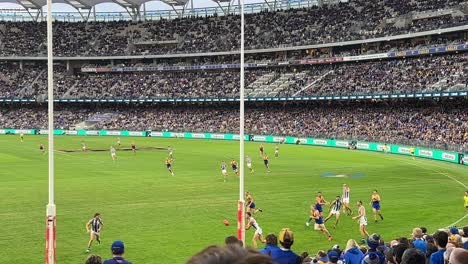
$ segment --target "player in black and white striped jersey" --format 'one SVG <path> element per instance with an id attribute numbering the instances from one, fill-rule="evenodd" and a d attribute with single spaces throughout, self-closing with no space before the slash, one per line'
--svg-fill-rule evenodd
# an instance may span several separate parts
<path id="1" fill-rule="evenodd" d="M 91 248 L 92 243 L 95 238 L 99 245 L 101 243 L 100 238 L 100 233 L 102 229 L 103 225 L 103 222 L 101 218 L 99 213 L 95 213 L 94 217 L 90 220 L 87 223 L 85 227 L 88 234 L 89 232 L 90 234 L 90 240 L 89 238 L 88 246 L 86 252 L 89 252 Z"/>
<path id="2" fill-rule="evenodd" d="M 348 185 L 347 184 L 343 184 L 343 192 L 342 196 L 343 206 L 343 211 L 348 215 L 353 215 L 353 212 L 350 206 L 350 189 Z"/>
<path id="3" fill-rule="evenodd" d="M 333 215 L 335 215 L 336 220 L 334 225 L 333 226 L 334 230 L 335 229 L 339 221 L 340 215 L 340 211 L 343 204 L 343 203 L 340 196 L 336 196 L 336 198 L 330 205 L 331 209 L 329 214 L 324 220 L 324 222 L 328 221 L 332 216 Z"/>

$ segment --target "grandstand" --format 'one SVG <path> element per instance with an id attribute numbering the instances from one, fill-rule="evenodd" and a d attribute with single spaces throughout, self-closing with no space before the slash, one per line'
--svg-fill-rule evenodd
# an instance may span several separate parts
<path id="1" fill-rule="evenodd" d="M 463 0 L 418 0 L 406 1 L 384 0 L 320 0 L 276 1 L 246 4 L 245 45 L 245 129 L 250 153 L 257 153 L 255 142 L 286 143 L 285 150 L 297 172 L 279 162 L 277 175 L 273 164 L 272 181 L 264 184 L 260 179 L 252 179 L 252 184 L 265 200 L 272 191 L 274 199 L 282 199 L 283 190 L 298 206 L 309 207 L 294 192 L 276 187 L 291 184 L 299 194 L 307 193 L 307 201 L 316 190 L 306 190 L 310 178 L 300 178 L 295 174 L 308 175 L 312 169 L 307 166 L 311 159 L 320 158 L 313 168 L 320 171 L 315 181 L 323 185 L 331 170 L 342 168 L 344 172 L 331 173 L 334 177 L 355 178 L 381 171 L 387 179 L 379 186 L 368 187 L 376 182 L 372 179 L 354 182 L 358 194 L 367 198 L 364 188 L 388 188 L 403 188 L 395 192 L 393 210 L 398 211 L 400 203 L 408 207 L 412 205 L 398 199 L 418 188 L 410 199 L 423 201 L 428 194 L 419 189 L 419 184 L 432 192 L 447 191 L 447 201 L 454 202 L 467 187 L 468 142 L 468 2 Z M 166 236 L 171 245 L 178 245 L 178 238 L 189 246 L 185 249 L 175 246 L 158 248 L 158 262 L 153 262 L 149 252 L 135 258 L 144 263 L 181 263 L 209 244 L 216 244 L 227 232 L 211 226 L 221 221 L 209 219 L 211 238 L 203 237 L 196 243 L 191 240 L 202 235 L 197 229 L 208 229 L 201 223 L 210 209 L 218 219 L 230 204 L 224 200 L 213 210 L 217 196 L 201 197 L 200 202 L 210 205 L 193 218 L 182 205 L 203 192 L 231 192 L 232 188 L 210 186 L 208 166 L 217 168 L 221 161 L 231 159 L 233 146 L 223 141 L 207 141 L 201 144 L 169 138 L 238 139 L 240 82 L 240 9 L 237 1 L 213 0 L 215 7 L 198 7 L 195 0 L 162 0 L 169 10 L 147 10 L 147 0 L 53 1 L 68 4 L 78 11 L 54 13 L 53 41 L 54 65 L 55 135 L 71 135 L 58 138 L 62 148 L 76 150 L 79 140 L 105 150 L 116 142 L 112 137 L 90 137 L 91 135 L 134 136 L 144 153 L 124 157 L 126 166 L 107 168 L 106 160 L 92 153 L 83 158 L 80 152 L 60 155 L 73 172 L 102 173 L 104 178 L 97 181 L 110 196 L 98 196 L 106 200 L 113 195 L 112 177 L 132 190 L 118 187 L 118 191 L 124 193 L 126 210 L 137 214 L 140 206 L 148 218 L 155 217 L 157 225 L 169 227 L 175 222 L 158 219 L 164 213 L 177 218 L 195 219 L 196 223 L 182 222 L 180 232 L 146 228 L 153 223 L 136 220 L 142 239 L 138 245 L 150 252 L 144 241 L 157 242 L 143 233 L 157 230 Z M 35 134 L 34 145 L 44 144 L 41 134 L 47 134 L 47 64 L 46 23 L 42 8 L 46 1 L 24 0 L 15 2 L 21 6 L 21 11 L 0 10 L 0 133 L 7 146 L 22 153 L 31 151 L 15 145 L 9 134 Z M 177 144 L 176 154 L 186 155 L 180 164 L 195 167 L 185 175 L 184 182 L 151 182 L 153 157 L 163 160 L 166 145 Z M 404 218 L 409 224 L 392 222 L 396 229 L 375 227 L 385 239 L 399 238 L 398 243 L 413 247 L 405 238 L 417 222 L 427 220 L 433 234 L 438 228 L 452 227 L 437 217 L 431 218 L 423 205 L 418 205 L 422 216 Z M 102 207 L 82 209 L 73 199 L 82 201 L 79 192 L 96 195 L 78 186 L 87 185 L 95 179 L 73 174 L 77 181 L 65 187 L 69 201 L 79 212 L 102 209 L 110 216 L 113 212 Z M 76 235 L 74 226 L 66 226 L 67 243 L 59 254 L 62 263 L 76 263 L 76 254 L 67 255 L 77 243 L 69 238 Z M 318 248 L 303 238 L 310 235 L 295 225 L 301 218 L 292 223 L 299 240 L 297 247 L 312 254 Z M 466 211 L 460 213 L 457 205 L 449 204 L 447 209 L 458 228 L 468 224 Z M 25 169 L 13 163 L 37 158 L 9 152 L 0 158 L 13 162 L 11 173 Z M 346 230 L 336 241 L 343 249 L 356 226 L 345 222 Z M 168 197 L 180 189 L 180 197 L 174 197 L 174 203 L 150 196 L 152 187 Z M 125 12 L 98 12 L 96 5 L 113 2 Z M 24 224 L 24 220 L 11 217 L 19 204 L 8 204 L 3 208 L 11 221 Z M 388 145 L 391 158 L 370 152 L 344 152 L 338 148 L 382 152 Z M 461 248 L 468 234 L 450 237 L 450 243 Z M 122 225 L 119 230 L 109 228 L 134 242 L 140 239 L 123 233 L 133 233 Z M 138 178 L 120 179 L 121 175 L 131 174 L 143 170 L 141 183 Z M 257 218 L 271 227 L 280 228 L 264 215 Z M 85 169 L 75 164 L 95 164 L 103 170 Z M 300 145 L 331 146 L 339 149 L 310 148 L 306 150 Z M 26 255 L 18 263 L 40 263 Z M 68 215 L 64 216 L 72 222 L 89 220 Z M 416 147 L 416 161 L 405 160 Z M 284 208 L 281 217 L 292 217 L 289 208 Z M 401 208 L 400 216 L 406 217 L 413 211 Z M 329 197 L 335 195 L 328 186 L 322 186 Z M 117 210 L 124 219 L 132 221 L 133 217 Z M 332 245 L 319 242 L 320 249 L 329 249 Z M 175 161 L 175 176 L 183 168 Z M 421 168 L 428 179 L 420 182 Z M 12 187 L 7 184 L 0 192 L 7 193 Z M 27 185 L 22 186 L 33 194 L 35 189 Z M 14 257 L 7 254 L 7 262 L 14 263 Z M 215 160 L 208 165 L 203 155 Z M 393 172 L 408 178 L 393 178 Z M 159 206 L 146 208 L 148 201 Z M 289 184 L 283 175 L 296 181 Z M 191 158 L 188 148 L 198 155 Z M 110 203 L 91 199 L 92 203 Z M 293 158 L 298 152 L 306 156 Z M 0 0 L 0 4 L 13 1 Z"/>

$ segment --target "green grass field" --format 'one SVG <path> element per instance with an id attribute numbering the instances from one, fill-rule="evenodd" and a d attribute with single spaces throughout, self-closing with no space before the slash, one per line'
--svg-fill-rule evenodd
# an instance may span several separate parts
<path id="1" fill-rule="evenodd" d="M 108 152 L 67 153 L 57 152 L 55 156 L 56 169 L 57 239 L 57 262 L 63 264 L 84 263 L 86 246 L 89 236 L 85 231 L 85 224 L 95 212 L 101 212 L 105 225 L 102 234 L 103 245 L 93 245 L 92 252 L 106 258 L 110 256 L 110 243 L 118 238 L 126 243 L 126 257 L 134 263 L 183 263 L 192 255 L 208 245 L 223 243 L 225 237 L 236 233 L 237 202 L 239 193 L 238 178 L 232 174 L 224 184 L 220 171 L 220 162 L 235 157 L 238 161 L 238 142 L 177 139 L 139 138 L 122 138 L 122 145 L 128 147 L 132 139 L 139 146 L 175 147 L 174 177 L 170 176 L 163 164 L 168 152 L 159 150 L 140 151 L 135 155 L 128 151 L 118 151 L 118 161 L 113 163 Z M 451 224 L 464 216 L 463 201 L 464 184 L 468 185 L 468 168 L 447 163 L 395 155 L 340 149 L 291 145 L 281 145 L 279 159 L 272 158 L 274 145 L 265 145 L 271 157 L 271 173 L 267 175 L 258 153 L 258 143 L 247 143 L 245 152 L 254 158 L 255 174 L 246 173 L 246 189 L 252 193 L 258 206 L 265 211 L 255 216 L 265 233 L 278 233 L 281 228 L 288 227 L 294 231 L 296 240 L 293 249 L 298 253 L 304 251 L 315 252 L 320 249 L 327 249 L 336 244 L 343 246 L 349 238 L 360 239 L 358 224 L 349 217 L 344 217 L 335 231 L 328 225 L 335 239 L 331 243 L 322 235 L 305 226 L 311 204 L 317 191 L 322 191 L 328 201 L 341 193 L 342 182 L 350 185 L 352 205 L 359 199 L 365 201 L 369 222 L 368 229 L 370 233 L 380 233 L 386 241 L 399 236 L 408 236 L 414 226 L 425 226 L 431 231 Z M 0 171 L 0 213 L 3 229 L 0 255 L 6 263 L 44 263 L 45 211 L 47 201 L 47 156 L 40 153 L 37 145 L 48 142 L 46 136 L 25 136 L 25 143 L 20 143 L 18 136 L 1 136 Z M 108 148 L 117 141 L 115 137 L 91 137 L 59 136 L 56 140 L 56 149 L 79 149 L 81 140 L 85 140 L 89 148 Z M 382 198 L 382 211 L 385 221 L 373 223 L 369 203 L 372 189 L 378 189 Z M 321 177 L 324 173 L 347 174 L 365 174 L 359 178 L 337 178 Z M 251 246 L 252 230 L 247 230 L 247 244 Z M 468 218 L 464 218 L 457 226 L 468 225 Z M 232 222 L 229 227 L 223 226 L 223 218 Z"/>

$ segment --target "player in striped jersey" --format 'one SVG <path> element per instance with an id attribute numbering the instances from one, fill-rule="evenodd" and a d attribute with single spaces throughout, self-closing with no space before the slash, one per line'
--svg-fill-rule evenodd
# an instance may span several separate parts
<path id="1" fill-rule="evenodd" d="M 102 229 L 103 225 L 103 223 L 99 213 L 95 213 L 94 217 L 90 220 L 87 223 L 85 227 L 88 234 L 89 232 L 90 234 L 90 240 L 89 238 L 88 246 L 86 252 L 89 252 L 91 248 L 92 243 L 94 239 L 100 244 L 101 243 L 100 238 L 100 233 Z"/>
<path id="2" fill-rule="evenodd" d="M 227 176 L 229 176 L 228 172 L 227 171 L 227 165 L 225 161 L 222 161 L 221 166 L 221 170 L 224 180 L 225 183 L 226 181 Z"/>
<path id="3" fill-rule="evenodd" d="M 116 150 L 112 145 L 110 148 L 111 157 L 114 162 L 115 162 L 117 158 L 116 154 Z"/>
<path id="4" fill-rule="evenodd" d="M 336 229 L 336 227 L 339 221 L 340 215 L 340 210 L 343 204 L 343 203 L 340 196 L 336 196 L 336 198 L 330 205 L 331 209 L 329 215 L 325 218 L 324 222 L 326 223 L 332 216 L 333 215 L 335 215 L 336 220 L 334 225 L 333 226 L 334 229 Z"/>
<path id="5" fill-rule="evenodd" d="M 253 173 L 254 171 L 252 164 L 252 159 L 248 156 L 246 156 L 246 161 L 247 167 L 250 171 L 250 173 Z"/>
<path id="6" fill-rule="evenodd" d="M 255 231 L 252 241 L 252 243 L 254 248 L 257 248 L 257 240 L 262 241 L 260 242 L 265 243 L 266 241 L 263 237 L 262 233 L 262 229 L 256 221 L 252 216 L 253 215 L 249 212 L 247 212 L 246 215 L 247 220 L 247 224 L 245 229 L 248 230 L 252 227 L 256 230 Z"/>
<path id="7" fill-rule="evenodd" d="M 343 208 L 343 212 L 344 212 L 348 215 L 352 215 L 353 213 L 353 212 L 350 206 L 350 189 L 348 185 L 347 184 L 343 184 L 343 192 L 342 196 Z"/>

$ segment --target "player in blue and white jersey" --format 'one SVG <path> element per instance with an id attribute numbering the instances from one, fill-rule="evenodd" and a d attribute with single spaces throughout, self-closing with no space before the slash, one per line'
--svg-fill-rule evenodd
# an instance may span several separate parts
<path id="1" fill-rule="evenodd" d="M 90 234 L 90 240 L 89 238 L 88 246 L 86 252 L 90 251 L 93 240 L 96 240 L 100 245 L 101 241 L 100 238 L 103 225 L 103 223 L 101 217 L 99 213 L 96 213 L 92 219 L 88 221 L 85 227 L 88 234 L 89 232 Z"/>
<path id="2" fill-rule="evenodd" d="M 247 222 L 245 230 L 249 230 L 251 227 L 255 229 L 255 232 L 253 237 L 252 242 L 254 248 L 257 248 L 257 240 L 263 243 L 267 242 L 266 241 L 263 237 L 262 233 L 262 229 L 254 218 L 253 218 L 251 213 L 249 212 L 246 213 Z"/>
<path id="3" fill-rule="evenodd" d="M 350 189 L 348 185 L 347 184 L 343 184 L 342 193 L 343 211 L 344 212 L 348 215 L 352 215 L 353 213 L 353 212 L 350 206 Z"/>
<path id="4" fill-rule="evenodd" d="M 340 196 L 336 196 L 336 198 L 330 205 L 331 209 L 329 215 L 325 218 L 324 222 L 326 222 L 333 216 L 331 215 L 335 215 L 336 220 L 334 225 L 333 226 L 334 230 L 335 229 L 339 221 L 340 215 L 340 211 L 343 204 L 343 203 Z"/>

